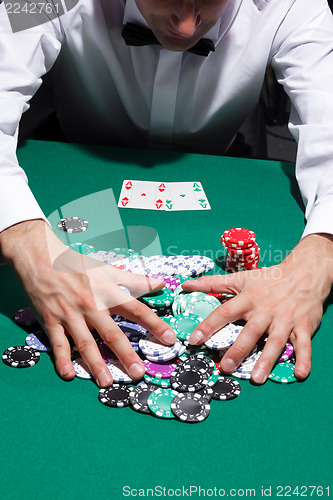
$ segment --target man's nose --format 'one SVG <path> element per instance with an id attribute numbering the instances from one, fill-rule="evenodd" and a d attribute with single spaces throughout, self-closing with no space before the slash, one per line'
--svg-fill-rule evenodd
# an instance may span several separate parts
<path id="1" fill-rule="evenodd" d="M 184 1 L 182 5 L 178 7 L 171 13 L 170 20 L 172 25 L 177 32 L 181 35 L 188 36 L 192 36 L 195 32 L 197 28 L 201 23 L 201 18 L 200 14 L 195 7 L 194 2 L 188 2 Z"/>

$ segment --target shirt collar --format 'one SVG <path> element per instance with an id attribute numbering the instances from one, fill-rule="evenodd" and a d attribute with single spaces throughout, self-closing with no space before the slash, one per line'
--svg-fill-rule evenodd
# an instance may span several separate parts
<path id="1" fill-rule="evenodd" d="M 213 27 L 203 38 L 209 39 L 215 43 L 219 41 L 232 23 L 237 14 L 241 4 L 243 0 L 231 0 L 226 10 L 223 15 L 220 19 Z M 124 18 L 123 23 L 125 24 L 129 22 L 141 25 L 148 28 L 150 27 L 140 12 L 136 4 L 135 0 L 126 0 L 124 14 Z"/>

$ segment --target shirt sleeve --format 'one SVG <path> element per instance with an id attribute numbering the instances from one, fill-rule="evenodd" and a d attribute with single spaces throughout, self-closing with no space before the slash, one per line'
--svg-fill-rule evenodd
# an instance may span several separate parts
<path id="1" fill-rule="evenodd" d="M 48 21 L 41 25 L 14 33 L 3 2 L 0 6 L 0 145 L 0 231 L 5 229 L 21 221 L 41 218 L 47 220 L 29 188 L 27 176 L 18 163 L 16 152 L 19 123 L 22 115 L 29 107 L 29 102 L 42 83 L 42 78 L 51 68 L 60 52 L 62 35 L 59 19 Z"/>
<path id="2" fill-rule="evenodd" d="M 333 18 L 326 0 L 295 0 L 277 31 L 273 45 L 271 62 L 279 83 L 283 85 L 291 100 L 291 110 L 289 128 L 298 144 L 296 164 L 296 176 L 305 207 L 306 225 L 303 237 L 309 234 L 322 232 L 333 234 Z"/>

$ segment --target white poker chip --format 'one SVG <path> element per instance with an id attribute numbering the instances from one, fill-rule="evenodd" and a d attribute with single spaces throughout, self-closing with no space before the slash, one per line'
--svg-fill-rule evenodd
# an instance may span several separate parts
<path id="1" fill-rule="evenodd" d="M 235 341 L 241 331 L 242 327 L 235 328 L 235 325 L 231 324 L 228 324 L 210 337 L 205 343 L 206 347 L 215 350 L 224 349 L 232 345 Z"/>
<path id="2" fill-rule="evenodd" d="M 82 358 L 78 358 L 71 363 L 73 364 L 75 371 L 75 376 L 82 379 L 92 379 L 93 377 L 91 372 L 88 366 L 85 361 Z"/>
<path id="3" fill-rule="evenodd" d="M 134 382 L 134 378 L 133 380 L 127 373 L 124 367 L 120 361 L 119 360 L 115 360 L 111 362 L 106 363 L 112 376 L 114 382 L 130 383 Z"/>

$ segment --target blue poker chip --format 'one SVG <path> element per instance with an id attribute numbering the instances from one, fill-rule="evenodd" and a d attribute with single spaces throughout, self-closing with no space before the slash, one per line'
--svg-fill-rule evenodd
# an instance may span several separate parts
<path id="1" fill-rule="evenodd" d="M 138 324 L 127 321 L 118 321 L 117 324 L 126 336 L 131 340 L 138 339 L 137 341 L 146 336 L 147 332 L 145 328 Z"/>
<path id="2" fill-rule="evenodd" d="M 26 345 L 35 349 L 38 351 L 43 352 L 50 352 L 52 349 L 50 342 L 44 330 L 39 330 L 38 332 L 32 333 L 27 336 L 25 341 Z"/>

